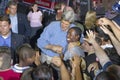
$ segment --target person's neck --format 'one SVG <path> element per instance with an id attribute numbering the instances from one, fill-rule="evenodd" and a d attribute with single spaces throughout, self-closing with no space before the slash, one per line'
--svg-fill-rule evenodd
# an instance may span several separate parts
<path id="1" fill-rule="evenodd" d="M 20 67 L 24 67 L 28 66 L 28 64 L 22 61 L 20 61 L 18 65 Z"/>
<path id="2" fill-rule="evenodd" d="M 1 35 L 3 38 L 7 38 L 11 33 L 10 31 L 8 34 L 4 35 L 1 34 Z"/>
<path id="3" fill-rule="evenodd" d="M 10 16 L 15 16 L 17 14 L 10 14 Z"/>

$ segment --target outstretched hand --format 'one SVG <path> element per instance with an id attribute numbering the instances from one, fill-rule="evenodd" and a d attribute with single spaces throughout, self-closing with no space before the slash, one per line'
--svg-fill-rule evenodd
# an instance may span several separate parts
<path id="1" fill-rule="evenodd" d="M 109 25 L 113 22 L 106 18 L 100 18 L 99 20 L 98 18 L 97 24 L 100 25 Z"/>
<path id="2" fill-rule="evenodd" d="M 104 33 L 110 35 L 108 34 L 112 34 L 112 33 L 108 28 L 103 25 L 101 25 L 100 28 L 102 29 Z"/>
<path id="3" fill-rule="evenodd" d="M 95 35 L 93 31 L 89 30 L 90 31 L 86 31 L 87 37 L 89 38 L 84 38 L 84 40 L 92 44 L 93 43 L 95 42 Z"/>
<path id="4" fill-rule="evenodd" d="M 60 67 L 64 64 L 63 63 L 60 57 L 56 56 L 54 57 L 53 57 L 51 62 L 58 67 Z"/>

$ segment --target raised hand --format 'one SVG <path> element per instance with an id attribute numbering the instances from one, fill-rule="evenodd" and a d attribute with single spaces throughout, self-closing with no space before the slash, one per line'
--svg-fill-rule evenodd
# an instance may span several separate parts
<path id="1" fill-rule="evenodd" d="M 90 71 L 93 71 L 98 70 L 98 62 L 94 62 L 90 64 L 87 69 L 90 74 Z"/>
<path id="2" fill-rule="evenodd" d="M 108 34 L 112 34 L 112 33 L 105 25 L 101 25 L 100 27 L 103 31 L 104 33 L 110 35 Z"/>
<path id="3" fill-rule="evenodd" d="M 97 24 L 100 25 L 109 25 L 113 22 L 106 18 L 100 18 L 99 20 L 98 18 Z"/>
<path id="4" fill-rule="evenodd" d="M 58 67 L 60 67 L 64 64 L 63 63 L 60 57 L 56 56 L 52 58 L 51 62 Z"/>
<path id="5" fill-rule="evenodd" d="M 89 30 L 90 31 L 86 31 L 87 37 L 89 38 L 84 38 L 84 40 L 92 44 L 93 43 L 95 42 L 95 35 L 93 31 Z"/>

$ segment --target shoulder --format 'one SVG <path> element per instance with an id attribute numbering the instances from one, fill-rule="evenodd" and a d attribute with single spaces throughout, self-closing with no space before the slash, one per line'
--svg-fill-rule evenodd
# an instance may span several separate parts
<path id="1" fill-rule="evenodd" d="M 60 21 L 53 21 L 47 26 L 49 26 L 57 28 L 57 26 L 60 26 Z"/>
<path id="2" fill-rule="evenodd" d="M 12 33 L 11 35 L 12 37 L 21 38 L 25 38 L 24 35 L 21 35 L 16 33 Z"/>
<path id="3" fill-rule="evenodd" d="M 28 15 L 32 14 L 32 11 L 30 11 L 29 10 Z"/>
<path id="4" fill-rule="evenodd" d="M 41 13 L 42 15 L 42 13 L 39 9 L 38 13 Z"/>

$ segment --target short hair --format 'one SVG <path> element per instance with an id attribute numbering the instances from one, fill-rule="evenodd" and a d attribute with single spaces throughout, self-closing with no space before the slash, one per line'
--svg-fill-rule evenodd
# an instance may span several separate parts
<path id="1" fill-rule="evenodd" d="M 12 5 L 17 6 L 17 2 L 13 1 L 9 1 L 8 3 L 8 7 L 10 7 Z"/>
<path id="2" fill-rule="evenodd" d="M 33 70 L 32 76 L 33 80 L 52 80 L 53 74 L 51 69 L 47 66 L 42 64 L 43 65 L 40 65 L 36 68 Z"/>
<path id="3" fill-rule="evenodd" d="M 104 71 L 102 72 L 97 75 L 95 80 L 119 80 L 118 77 L 115 77 L 117 76 L 112 73 L 105 71 Z"/>
<path id="4" fill-rule="evenodd" d="M 0 69 L 4 70 L 10 68 L 11 66 L 11 51 L 9 47 L 5 46 L 0 46 L 0 58 L 2 58 L 2 66 L 1 64 Z"/>
<path id="5" fill-rule="evenodd" d="M 11 20 L 10 20 L 9 16 L 4 14 L 5 15 L 1 15 L 0 17 L 0 21 L 6 21 L 10 24 L 11 24 Z"/>
<path id="6" fill-rule="evenodd" d="M 107 68 L 107 71 L 112 73 L 118 76 L 120 80 L 120 66 L 114 64 L 110 66 Z"/>
<path id="7" fill-rule="evenodd" d="M 29 44 L 25 44 L 21 45 L 17 50 L 17 53 L 19 57 L 19 60 L 26 61 L 27 58 L 32 58 L 35 54 L 35 52 Z"/>
<path id="8" fill-rule="evenodd" d="M 75 14 L 73 10 L 65 10 L 62 15 L 62 20 L 69 21 L 71 23 L 75 21 Z"/>
<path id="9" fill-rule="evenodd" d="M 76 27 L 72 27 L 68 30 L 74 29 L 72 30 L 75 30 L 75 34 L 78 35 L 80 36 L 78 37 L 81 37 L 82 31 L 80 28 L 75 26 Z"/>
<path id="10" fill-rule="evenodd" d="M 22 74 L 20 78 L 20 80 L 32 80 L 32 76 L 31 75 L 33 70 L 32 66 L 31 68 L 26 69 Z"/>

